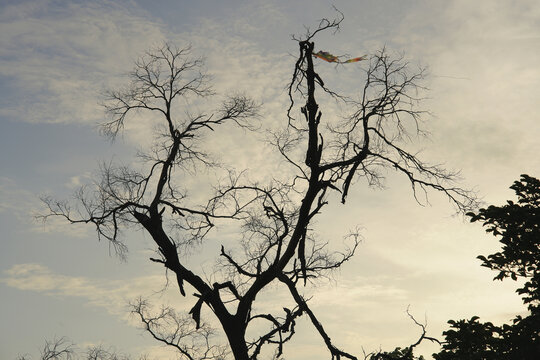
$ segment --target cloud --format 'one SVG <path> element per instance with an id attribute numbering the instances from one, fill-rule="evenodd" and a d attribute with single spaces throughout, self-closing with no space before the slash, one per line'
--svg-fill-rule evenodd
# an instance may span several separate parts
<path id="1" fill-rule="evenodd" d="M 151 275 L 132 279 L 128 281 L 120 280 L 96 279 L 80 276 L 69 276 L 55 273 L 49 268 L 43 265 L 34 263 L 16 264 L 4 272 L 4 277 L 0 278 L 0 282 L 10 287 L 25 291 L 31 291 L 41 293 L 48 296 L 61 297 L 74 297 L 83 299 L 90 306 L 105 308 L 110 314 L 125 316 L 127 302 L 143 294 L 150 294 L 161 289 L 164 285 L 164 277 L 160 275 Z"/>
<path id="2" fill-rule="evenodd" d="M 536 35 L 540 29 L 540 7 L 536 1 L 523 1 L 518 4 L 501 1 L 487 2 L 454 1 L 436 5 L 424 1 L 416 10 L 409 12 L 402 22 L 400 35 L 396 36 L 396 42 L 429 65 L 431 74 L 429 108 L 438 116 L 432 124 L 433 139 L 445 160 L 466 169 L 468 173 L 481 171 L 489 175 L 508 169 L 508 164 L 525 169 L 538 168 L 538 158 L 531 155 L 540 151 L 536 135 L 539 129 L 535 95 L 540 84 L 540 71 L 537 65 L 540 58 L 540 36 Z"/>
<path id="3" fill-rule="evenodd" d="M 301 22 L 293 29 L 287 15 L 267 1 L 229 12 L 218 20 L 206 18 L 190 29 L 181 28 L 178 33 L 167 33 L 160 21 L 140 12 L 132 3 L 104 1 L 72 3 L 62 6 L 52 0 L 5 6 L 0 15 L 1 46 L 0 75 L 3 85 L 0 116 L 16 121 L 73 123 L 78 122 L 93 123 L 102 119 L 102 110 L 97 104 L 101 88 L 124 85 L 126 79 L 119 76 L 132 69 L 132 60 L 150 47 L 168 39 L 182 47 L 188 39 L 196 52 L 205 55 L 215 88 L 220 93 L 242 89 L 264 103 L 263 125 L 270 128 L 283 123 L 288 101 L 284 89 L 293 67 L 296 46 L 281 35 L 286 31 L 300 30 Z M 423 2 L 420 11 L 408 11 L 393 42 L 431 66 L 431 108 L 438 117 L 430 124 L 437 150 L 426 154 L 467 169 L 486 182 L 503 181 L 492 175 L 509 167 L 513 170 L 538 162 L 536 99 L 539 76 L 538 69 L 538 7 L 529 1 L 518 4 L 454 1 L 439 5 Z M 396 211 L 397 206 L 410 192 L 393 188 L 380 197 L 362 193 L 357 206 L 347 206 L 347 221 L 329 222 L 322 230 L 335 235 L 335 229 L 345 229 L 359 221 L 371 230 L 368 238 L 377 244 L 361 246 L 354 269 L 366 276 L 347 281 L 340 279 L 337 286 L 317 288 L 313 304 L 318 313 L 331 319 L 332 334 L 341 334 L 344 327 L 354 329 L 339 338 L 350 344 L 357 344 L 360 333 L 367 349 L 379 346 L 382 333 L 389 344 L 408 343 L 396 334 L 413 334 L 404 311 L 410 301 L 421 314 L 426 309 L 441 329 L 449 317 L 449 308 L 461 317 L 465 310 L 480 310 L 501 319 L 501 307 L 516 308 L 521 304 L 511 289 L 506 297 L 477 284 L 492 279 L 473 271 L 476 248 L 464 240 L 469 234 L 459 234 L 462 240 L 456 239 L 456 223 L 438 227 L 428 227 L 446 213 L 420 219 L 405 205 Z M 37 264 L 19 264 L 9 269 L 1 281 L 8 286 L 56 297 L 73 297 L 116 314 L 124 312 L 125 301 L 161 283 L 163 276 L 138 277 L 129 281 L 112 281 L 57 274 L 47 267 Z M 209 148 L 234 160 L 239 168 L 251 168 L 252 172 L 265 176 L 276 163 L 260 148 L 256 137 L 221 129 L 214 138 L 207 138 Z M 20 188 L 14 180 L 0 177 L 0 213 L 15 213 L 18 219 L 29 219 L 31 210 L 40 206 L 35 194 Z M 128 126 L 128 142 L 140 144 L 148 143 L 150 126 L 146 123 Z M 332 38 L 336 46 L 356 50 L 357 39 L 346 44 L 339 44 L 356 25 L 346 20 L 342 35 Z M 357 69 L 346 68 L 337 75 L 333 67 L 322 70 L 330 83 Z M 46 229 L 73 233 L 73 227 L 52 221 Z M 277 306 L 278 299 L 268 300 L 262 297 L 257 305 L 260 309 Z M 359 31 L 374 43 L 383 43 L 359 23 Z M 74 176 L 67 187 L 79 185 L 83 176 Z M 190 189 L 200 185 L 200 177 L 194 177 L 193 183 L 184 184 Z M 496 296 L 500 299 L 495 306 L 485 306 L 487 300 Z M 343 326 L 343 313 L 352 324 Z M 216 103 L 202 104 L 202 111 Z M 279 300 L 290 298 L 279 292 Z M 501 191 L 511 184 L 504 181 Z M 516 176 L 505 171 L 501 176 Z M 31 226 L 32 231 L 45 229 Z"/>
<path id="4" fill-rule="evenodd" d="M 0 176 L 0 214 L 13 215 L 15 219 L 22 224 L 25 232 L 42 233 L 50 233 L 65 234 L 76 237 L 86 237 L 92 229 L 88 226 L 81 224 L 70 224 L 65 219 L 58 217 L 50 217 L 44 222 L 36 219 L 37 215 L 48 214 L 45 204 L 41 202 L 39 195 L 22 187 L 10 178 Z M 79 177 L 73 177 L 66 186 L 69 187 L 75 186 L 75 183 Z"/>
<path id="5" fill-rule="evenodd" d="M 0 213 L 8 213 L 15 214 L 16 217 L 20 219 L 28 215 L 28 209 L 31 208 L 34 203 L 33 199 L 36 196 L 29 191 L 24 189 L 23 189 L 17 185 L 15 181 L 7 177 L 3 176 L 0 179 L 0 200 Z"/>
<path id="6" fill-rule="evenodd" d="M 0 62 L 0 75 L 2 82 L 0 116 L 13 121 L 56 123 L 82 123 L 94 125 L 104 120 L 105 115 L 99 103 L 103 89 L 124 87 L 129 81 L 124 75 L 132 69 L 134 60 L 146 51 L 168 41 L 181 47 L 192 43 L 195 55 L 206 55 L 208 71 L 213 75 L 212 85 L 219 94 L 245 92 L 264 105 L 265 126 L 275 127 L 276 114 L 282 119 L 285 111 L 286 97 L 284 89 L 292 64 L 284 53 L 274 53 L 259 42 L 262 38 L 271 39 L 268 29 L 284 19 L 272 4 L 250 5 L 239 14 L 232 13 L 221 22 L 203 18 L 195 28 L 182 28 L 176 33 L 168 32 L 160 21 L 143 12 L 131 2 L 123 1 L 117 2 L 101 0 L 93 2 L 72 3 L 60 5 L 52 1 L 32 2 L 6 6 L 0 15 L 2 36 L 0 42 L 3 52 Z M 145 114 L 140 114 L 126 124 L 126 138 L 131 145 L 146 146 L 152 138 L 147 135 L 153 131 L 155 121 L 140 121 Z M 193 110 L 209 113 L 219 106 L 220 96 L 210 102 L 198 104 Z M 218 150 L 231 138 L 225 131 L 223 136 L 215 137 L 218 144 L 213 148 Z M 240 165 L 247 165 L 249 156 L 253 165 L 253 155 L 246 152 L 235 158 L 241 159 Z M 264 160 L 264 154 L 257 152 L 258 160 Z M 182 111 L 175 116 L 184 116 Z M 257 142 L 250 137 L 250 143 Z"/>
<path id="7" fill-rule="evenodd" d="M 3 34 L 0 41 L 3 52 L 0 62 L 0 76 L 5 79 L 4 84 L 2 109 L 0 115 L 17 121 L 38 122 L 94 122 L 101 118 L 102 111 L 97 104 L 100 91 L 120 74 L 126 71 L 126 64 L 152 43 L 163 41 L 164 37 L 160 24 L 143 17 L 123 2 L 104 1 L 60 4 L 52 1 L 31 2 L 6 6 L 0 15 L 0 30 Z"/>
<path id="8" fill-rule="evenodd" d="M 141 324 L 139 317 L 131 314 L 128 304 L 140 297 L 149 301 L 152 306 L 150 310 L 154 312 L 164 305 L 170 306 L 178 312 L 188 311 L 195 301 L 193 297 L 181 297 L 174 286 L 166 287 L 166 279 L 161 272 L 151 275 L 134 277 L 129 279 L 117 280 L 92 278 L 83 276 L 72 276 L 56 273 L 48 267 L 37 263 L 25 263 L 15 265 L 4 271 L 0 276 L 0 284 L 22 291 L 35 293 L 56 298 L 81 299 L 86 306 L 102 309 L 112 316 L 133 327 L 140 328 Z M 145 341 L 140 341 L 131 347 L 131 351 L 140 354 L 149 354 L 165 359 L 173 359 L 175 352 L 164 346 L 148 346 Z M 205 315 L 205 321 L 215 322 L 213 317 Z M 79 345 L 85 347 L 96 344 L 87 342 Z M 205 307 L 204 312 L 209 311 Z"/>
<path id="9" fill-rule="evenodd" d="M 79 188 L 84 184 L 89 183 L 91 179 L 91 175 L 90 172 L 86 172 L 83 174 L 70 177 L 68 182 L 66 182 L 65 187 L 74 190 Z"/>

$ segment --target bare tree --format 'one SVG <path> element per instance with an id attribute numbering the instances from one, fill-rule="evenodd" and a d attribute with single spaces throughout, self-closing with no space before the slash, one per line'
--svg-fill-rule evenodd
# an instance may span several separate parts
<path id="1" fill-rule="evenodd" d="M 212 344 L 211 340 L 214 334 L 214 330 L 207 324 L 203 322 L 194 322 L 192 317 L 188 314 L 183 314 L 179 313 L 170 307 L 162 307 L 158 312 L 154 313 L 150 310 L 150 306 L 145 299 L 140 298 L 131 304 L 132 313 L 138 316 L 144 325 L 146 331 L 151 334 L 153 338 L 162 343 L 177 350 L 179 354 L 190 360 L 200 359 L 203 360 L 222 360 L 227 357 L 228 351 L 226 346 Z"/>
<path id="2" fill-rule="evenodd" d="M 304 296 L 301 287 L 329 275 L 353 256 L 360 240 L 358 231 L 352 231 L 347 237 L 351 246 L 337 253 L 317 238 L 311 224 L 336 193 L 344 204 L 354 180 L 365 177 L 371 185 L 380 185 L 385 171 L 394 170 L 407 177 L 418 200 L 430 190 L 442 192 L 461 211 L 474 204 L 474 195 L 453 185 L 456 174 L 425 163 L 405 148 L 409 139 L 420 134 L 419 120 L 423 112 L 416 108 L 423 71 L 412 72 L 402 59 L 393 59 L 383 50 L 371 56 L 358 99 L 345 97 L 329 89 L 315 70 L 313 59 L 315 36 L 322 31 L 339 29 L 343 16 L 334 21 L 322 20 L 316 30 L 297 40 L 299 53 L 288 88 L 290 104 L 282 131 L 275 134 L 274 145 L 292 170 L 285 179 L 277 178 L 265 185 L 249 182 L 231 171 L 205 204 L 190 205 L 187 193 L 178 186 L 178 179 L 189 174 L 190 168 L 213 165 L 211 158 L 200 147 L 201 137 L 222 124 L 231 123 L 248 129 L 254 125 L 250 120 L 257 115 L 258 105 L 246 96 L 234 96 L 226 99 L 215 113 L 179 116 L 177 104 L 195 97 L 208 97 L 213 94 L 207 83 L 207 76 L 200 71 L 201 60 L 191 58 L 189 49 L 177 49 L 168 45 L 140 59 L 131 75 L 131 87 L 110 93 L 105 107 L 113 118 L 102 126 L 103 133 L 114 138 L 135 111 L 155 115 L 163 130 L 149 153 L 143 156 L 147 166 L 144 172 L 121 167 L 103 166 L 101 178 L 92 190 L 85 188 L 77 194 L 81 206 L 76 214 L 67 203 L 44 199 L 50 210 L 46 216 L 62 216 L 72 223 L 93 223 L 99 236 L 109 240 L 120 254 L 126 250 L 119 233 L 123 226 L 141 226 L 155 242 L 159 256 L 151 259 L 174 274 L 181 294 L 185 295 L 185 282 L 194 289 L 195 302 L 189 312 L 195 328 L 170 309 L 151 315 L 143 299 L 133 305 L 133 309 L 154 338 L 178 349 L 183 358 L 192 359 L 221 358 L 224 350 L 211 344 L 211 330 L 201 321 L 201 308 L 208 307 L 222 327 L 233 356 L 238 360 L 256 359 L 264 348 L 274 349 L 274 357 L 282 356 L 284 346 L 294 335 L 296 321 L 303 315 L 310 320 L 334 359 L 356 357 L 336 347 Z M 204 240 L 218 221 L 233 220 L 242 223 L 237 239 L 243 251 L 234 251 L 222 245 L 219 255 L 221 268 L 210 282 L 187 266 L 178 249 Z M 292 305 L 274 313 L 256 312 L 256 298 L 271 285 L 284 288 L 290 295 Z M 349 115 L 337 121 L 325 121 L 315 97 L 316 88 L 349 108 Z M 304 102 L 300 108 L 303 119 L 294 118 L 295 104 Z M 179 238 L 168 233 L 170 226 L 182 232 Z M 268 325 L 253 336 L 248 330 L 263 328 L 254 324 Z M 173 327 L 167 330 L 162 325 L 166 323 Z"/>
<path id="3" fill-rule="evenodd" d="M 128 355 L 122 354 L 110 349 L 107 349 L 102 346 L 90 346 L 84 351 L 77 351 L 76 347 L 66 338 L 62 336 L 62 338 L 51 340 L 53 341 L 46 340 L 43 349 L 41 350 L 39 360 L 73 360 L 77 359 L 86 360 L 128 360 L 132 359 Z M 28 360 L 31 358 L 25 355 L 17 358 L 19 360 Z M 147 356 L 143 355 L 138 358 L 138 360 L 148 360 Z"/>
<path id="4" fill-rule="evenodd" d="M 66 338 L 62 336 L 62 338 L 51 340 L 53 341 L 46 341 L 44 346 L 40 353 L 40 360 L 70 360 L 75 358 L 75 349 L 73 344 Z M 26 355 L 23 355 L 16 358 L 19 360 L 26 360 L 30 358 Z"/>

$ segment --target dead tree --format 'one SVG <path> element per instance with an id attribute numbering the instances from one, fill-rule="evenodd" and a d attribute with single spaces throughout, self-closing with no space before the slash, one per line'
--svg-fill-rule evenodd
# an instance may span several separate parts
<path id="1" fill-rule="evenodd" d="M 344 204 L 354 180 L 364 177 L 372 184 L 380 183 L 385 170 L 394 170 L 404 175 L 412 185 L 414 196 L 430 189 L 441 192 L 462 211 L 474 202 L 473 194 L 453 185 L 455 174 L 424 163 L 414 154 L 406 150 L 404 140 L 420 132 L 416 93 L 423 75 L 421 71 L 412 74 L 402 59 L 392 59 L 384 50 L 370 57 L 359 99 L 344 97 L 328 88 L 316 71 L 313 58 L 314 38 L 321 31 L 338 29 L 342 18 L 333 21 L 322 20 L 316 30 L 297 40 L 299 52 L 289 87 L 290 104 L 282 132 L 276 134 L 274 143 L 285 162 L 292 166 L 288 179 L 277 179 L 266 185 L 250 183 L 232 172 L 205 204 L 193 207 L 175 180 L 191 166 L 212 165 L 209 157 L 199 148 L 201 136 L 226 123 L 249 128 L 258 108 L 254 101 L 244 96 L 229 97 L 216 113 L 178 118 L 176 103 L 180 98 L 211 96 L 213 91 L 206 85 L 206 75 L 200 72 L 200 60 L 190 58 L 188 49 L 176 49 L 168 45 L 140 59 L 131 75 L 132 84 L 126 90 L 111 92 L 106 106 L 113 119 L 102 127 L 105 134 L 115 137 L 133 112 L 154 113 L 164 127 L 150 155 L 145 155 L 146 170 L 139 172 L 123 167 L 103 166 L 101 180 L 97 182 L 94 191 L 82 190 L 78 194 L 81 218 L 76 217 L 68 204 L 46 199 L 51 215 L 63 216 L 72 223 L 93 223 L 99 236 L 108 239 L 121 254 L 126 249 L 119 232 L 123 226 L 141 226 L 151 237 L 160 256 L 150 260 L 162 265 L 175 276 L 181 294 L 186 295 L 185 284 L 194 290 L 194 303 L 189 312 L 196 328 L 202 332 L 203 343 L 209 339 L 206 325 L 202 326 L 201 309 L 207 306 L 220 324 L 235 360 L 257 359 L 264 348 L 273 348 L 275 357 L 282 355 L 284 346 L 295 334 L 295 324 L 299 317 L 306 316 L 311 322 L 334 359 L 356 357 L 336 347 L 304 296 L 301 288 L 330 273 L 352 257 L 359 242 L 359 234 L 355 230 L 349 235 L 350 248 L 335 253 L 318 240 L 310 225 L 336 192 Z M 223 244 L 219 256 L 222 271 L 215 275 L 219 280 L 211 283 L 187 266 L 178 249 L 203 240 L 218 221 L 234 220 L 242 223 L 237 239 L 244 251 L 233 252 L 227 244 Z M 283 287 L 290 295 L 292 306 L 275 313 L 258 313 L 253 309 L 257 298 L 271 283 Z M 153 331 L 151 325 L 168 314 L 150 315 L 140 302 L 134 309 L 155 339 L 177 346 L 184 358 L 206 358 L 196 355 L 205 353 L 182 345 L 176 338 L 167 340 L 167 334 Z M 350 108 L 350 115 L 335 122 L 326 122 L 316 100 L 316 88 Z M 248 338 L 247 333 L 255 323 L 267 323 L 266 330 Z M 182 231 L 182 238 L 172 237 L 167 231 L 171 225 Z M 303 119 L 293 117 L 297 102 L 303 103 L 300 108 Z"/>
<path id="2" fill-rule="evenodd" d="M 75 349 L 73 344 L 66 338 L 62 337 L 62 338 L 51 340 L 53 341 L 45 341 L 45 344 L 43 348 L 40 352 L 39 360 L 70 360 L 75 359 Z M 26 355 L 21 355 L 17 357 L 17 360 L 28 360 L 31 358 Z"/>
<path id="3" fill-rule="evenodd" d="M 100 345 L 87 347 L 84 351 L 78 350 L 66 337 L 52 340 L 53 341 L 46 340 L 43 348 L 40 352 L 39 360 L 131 360 L 132 358 L 127 355 L 119 353 L 111 349 L 106 349 Z M 31 360 L 31 357 L 25 355 L 17 356 L 17 360 Z M 137 358 L 137 360 L 150 360 L 145 354 Z"/>

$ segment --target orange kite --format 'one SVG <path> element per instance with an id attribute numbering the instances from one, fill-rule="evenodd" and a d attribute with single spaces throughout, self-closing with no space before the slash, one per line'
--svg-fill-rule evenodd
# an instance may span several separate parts
<path id="1" fill-rule="evenodd" d="M 338 57 L 327 52 L 323 51 L 320 51 L 316 53 L 313 53 L 313 56 L 319 58 L 328 62 L 332 62 L 344 64 L 345 63 L 351 63 L 356 62 L 367 59 L 367 55 L 366 55 L 359 57 L 349 59 L 344 61 L 340 61 Z"/>

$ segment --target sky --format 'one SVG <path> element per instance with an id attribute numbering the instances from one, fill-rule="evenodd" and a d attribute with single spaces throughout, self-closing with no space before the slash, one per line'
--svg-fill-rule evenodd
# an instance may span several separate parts
<path id="1" fill-rule="evenodd" d="M 204 57 L 217 93 L 245 91 L 263 104 L 261 122 L 270 128 L 286 123 L 287 98 L 285 89 L 293 70 L 298 45 L 291 37 L 317 25 L 319 19 L 334 16 L 333 4 L 346 16 L 340 32 L 316 38 L 316 49 L 354 56 L 374 53 L 383 47 L 429 69 L 425 85 L 429 90 L 422 106 L 430 112 L 422 124 L 431 135 L 414 143 L 428 160 L 462 172 L 461 186 L 477 191 L 484 204 L 500 204 L 514 196 L 508 188 L 522 173 L 540 177 L 540 117 L 537 106 L 540 86 L 540 3 L 536 1 L 432 1 L 298 0 L 103 1 L 5 0 L 0 2 L 0 264 L 0 359 L 13 359 L 26 353 L 35 359 L 45 340 L 66 336 L 80 348 L 100 344 L 134 356 L 145 353 L 164 359 L 175 358 L 151 339 L 128 312 L 127 304 L 140 296 L 150 297 L 154 303 L 190 309 L 192 298 L 185 299 L 171 289 L 163 290 L 165 279 L 163 269 L 147 260 L 153 249 L 148 237 L 136 232 L 128 232 L 129 257 L 121 262 L 104 241 L 98 242 L 93 228 L 67 225 L 57 218 L 43 225 L 33 217 L 44 209 L 39 196 L 69 197 L 77 187 L 89 181 L 102 161 L 130 161 L 135 149 L 150 144 L 148 123 L 127 125 L 125 134 L 113 144 L 98 135 L 97 124 L 106 118 L 100 103 L 104 89 L 121 87 L 135 60 L 146 50 L 168 41 L 179 46 L 191 45 L 195 53 Z M 363 240 L 357 254 L 332 280 L 306 292 L 335 344 L 355 354 L 408 345 L 419 337 L 419 330 L 406 315 L 407 307 L 419 321 L 426 322 L 429 335 L 440 338 L 448 320 L 480 316 L 485 322 L 504 323 L 525 310 L 512 282 L 492 282 L 494 274 L 481 266 L 475 256 L 497 250 L 497 240 L 485 234 L 480 225 L 467 222 L 440 194 L 430 194 L 430 205 L 416 204 L 406 179 L 389 172 L 383 189 L 371 189 L 359 181 L 343 207 L 335 198 L 316 225 L 320 235 L 338 245 L 348 228 L 361 227 Z M 232 132 L 215 142 L 212 149 L 234 160 L 237 167 L 264 178 L 273 171 L 272 150 L 261 137 Z M 286 359 L 328 359 L 323 344 L 306 321 L 300 323 L 299 337 L 286 348 Z M 363 85 L 355 83 L 355 73 L 365 66 L 361 62 L 338 67 L 316 61 L 320 74 L 348 94 L 356 94 Z M 189 260 L 194 268 L 208 269 L 211 246 L 199 248 Z M 283 297 L 277 292 L 261 299 L 260 308 L 280 303 Z M 422 344 L 416 353 L 428 356 L 438 349 L 436 345 Z M 189 183 L 196 193 L 198 182 Z"/>

